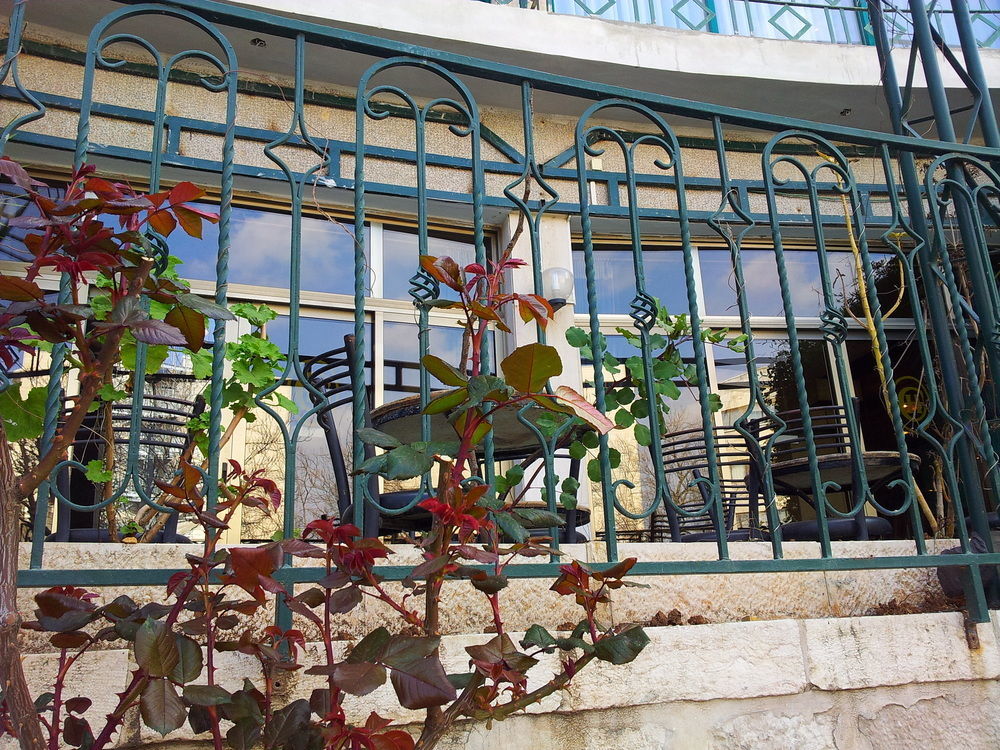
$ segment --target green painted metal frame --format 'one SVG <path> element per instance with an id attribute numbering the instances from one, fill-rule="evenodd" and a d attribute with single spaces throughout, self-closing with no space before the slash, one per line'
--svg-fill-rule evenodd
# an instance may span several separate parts
<path id="1" fill-rule="evenodd" d="M 121 6 L 93 27 L 84 64 L 84 94 L 79 104 L 30 91 L 20 83 L 18 67 L 26 4 L 15 4 L 0 77 L 3 95 L 34 107 L 0 132 L 0 152 L 9 142 L 64 147 L 64 142 L 29 131 L 31 123 L 45 116 L 47 104 L 80 112 L 73 161 L 81 164 L 92 154 L 90 126 L 95 113 L 135 117 L 154 126 L 150 150 L 119 153 L 148 165 L 149 184 L 157 188 L 165 164 L 217 172 L 221 198 L 215 300 L 226 303 L 237 134 L 252 136 L 276 167 L 267 176 L 287 183 L 292 222 L 289 291 L 290 322 L 287 375 L 303 383 L 299 353 L 301 218 L 306 188 L 330 176 L 335 158 L 350 149 L 312 136 L 305 113 L 307 56 L 312 46 L 379 58 L 360 78 L 355 108 L 354 178 L 337 186 L 352 190 L 355 215 L 355 332 L 358 340 L 353 415 L 355 430 L 363 425 L 366 406 L 363 382 L 366 308 L 364 230 L 368 196 L 386 189 L 367 180 L 368 159 L 394 154 L 365 142 L 371 124 L 393 117 L 404 117 L 413 129 L 415 148 L 394 155 L 415 165 L 415 186 L 392 193 L 413 200 L 419 251 L 427 250 L 435 193 L 427 175 L 436 162 L 427 145 L 429 128 L 440 127 L 469 147 L 470 158 L 447 162 L 468 172 L 472 188 L 466 199 L 478 261 L 486 262 L 484 206 L 504 206 L 525 216 L 537 292 L 541 284 L 541 218 L 549 211 L 578 215 L 582 232 L 590 331 L 596 361 L 602 360 L 593 218 L 618 217 L 627 230 L 636 280 L 631 317 L 639 335 L 646 382 L 652 382 L 651 337 L 655 330 L 654 291 L 645 275 L 643 241 L 649 222 L 680 238 L 690 319 L 700 327 L 691 224 L 698 221 L 725 240 L 734 269 L 743 332 L 753 334 L 743 270 L 743 239 L 756 229 L 768 230 L 773 241 L 814 498 L 819 508 L 820 557 L 785 559 L 767 456 L 785 427 L 764 396 L 751 341 L 744 356 L 752 400 L 734 426 L 750 439 L 749 420 L 755 406 L 779 425 L 761 453 L 765 510 L 772 530 L 772 560 L 732 560 L 726 535 L 717 535 L 717 561 L 640 562 L 633 571 L 650 575 L 959 566 L 969 569 L 972 618 L 987 617 L 978 566 L 1000 563 L 1000 553 L 973 554 L 965 516 L 983 533 L 988 498 L 1000 498 L 1000 486 L 990 428 L 995 403 L 967 373 L 976 373 L 983 356 L 991 373 L 1000 365 L 999 296 L 990 274 L 984 226 L 994 220 L 993 203 L 1000 192 L 1000 176 L 989 166 L 1000 158 L 993 136 L 982 146 L 889 134 L 768 115 L 680 99 L 484 61 L 206 0 L 167 0 L 157 3 L 118 0 Z M 893 388 L 893 370 L 868 246 L 870 228 L 897 255 L 911 305 L 930 309 L 933 335 L 916 325 L 919 353 L 925 372 L 941 371 L 942 389 L 931 378 L 928 413 L 915 429 L 943 461 L 949 494 L 956 501 L 960 555 L 928 554 L 908 464 L 894 484 L 905 497 L 899 508 L 884 508 L 865 482 L 864 466 L 854 459 L 861 482 L 851 507 L 838 511 L 826 497 L 839 488 L 823 478 L 814 441 L 784 244 L 790 218 L 779 209 L 783 191 L 795 189 L 811 209 L 796 228 L 808 230 L 819 260 L 824 308 L 819 329 L 833 351 L 836 380 L 849 388 L 844 347 L 848 325 L 825 264 L 830 222 L 820 209 L 821 194 L 842 195 L 847 202 L 888 381 L 890 417 L 898 451 L 907 453 L 906 433 Z M 295 74 L 289 126 L 284 133 L 241 130 L 237 120 L 240 71 L 235 49 L 220 27 L 245 30 L 293 41 Z M 181 125 L 166 116 L 166 92 L 176 65 L 192 58 L 218 70 L 193 82 L 224 98 L 221 153 L 217 162 L 186 163 L 170 150 Z M 465 78 L 514 86 L 519 92 L 525 148 L 506 150 L 513 163 L 491 173 L 511 175 L 502 198 L 487 195 L 483 129 L 473 87 Z M 915 555 L 859 559 L 835 557 L 826 516 L 852 517 L 867 503 L 889 516 L 909 516 Z M 126 64 L 106 51 L 118 42 L 136 45 L 154 60 L 156 102 L 150 113 L 118 111 L 93 99 L 98 70 L 122 70 Z M 608 560 L 617 560 L 616 515 L 642 519 L 663 508 L 680 513 L 658 461 L 660 430 L 652 408 L 653 500 L 641 514 L 630 510 L 617 495 L 630 483 L 612 470 L 608 440 L 600 440 L 601 498 L 606 519 Z M 52 487 L 39 494 L 30 568 L 20 574 L 19 585 L 161 583 L 171 570 L 46 570 L 42 535 Z M 582 102 L 569 164 L 564 155 L 544 165 L 535 157 L 533 96 L 539 91 L 573 97 Z M 113 33 L 116 22 L 159 15 L 198 28 L 222 54 L 190 49 L 164 59 L 152 42 L 132 34 Z M 682 145 L 668 121 L 675 117 L 696 119 L 711 127 L 719 180 L 686 176 Z M 761 150 L 761 180 L 738 181 L 730 179 L 726 127 L 746 127 L 774 134 Z M 204 477 L 211 498 L 217 481 L 225 326 L 219 323 L 213 332 L 210 465 Z M 961 297 L 945 235 L 952 227 L 951 213 L 957 214 L 966 246 L 978 262 L 974 307 Z M 258 399 L 261 409 L 280 425 L 285 447 L 285 534 L 291 533 L 295 519 L 295 450 L 309 411 L 292 428 Z M 859 183 L 847 155 L 861 149 L 881 168 L 889 216 L 872 218 L 866 210 L 873 188 Z M 411 294 L 418 317 L 421 354 L 429 350 L 429 311 L 440 291 L 414 260 Z M 447 85 L 452 93 L 423 102 L 399 85 L 378 82 L 381 75 L 402 70 L 419 71 Z M 695 337 L 694 358 L 703 427 L 712 426 L 706 345 Z M 712 433 L 706 430 L 709 476 L 699 478 L 711 498 L 699 512 L 721 517 L 722 504 Z M 53 358 L 46 440 L 54 436 L 64 359 L 58 350 Z M 687 189 L 710 184 L 723 199 L 715 212 L 694 212 L 688 207 Z M 620 151 L 626 168 L 610 178 L 587 165 L 609 148 Z M 627 193 L 610 211 L 592 200 L 591 185 L 596 179 Z M 675 207 L 643 208 L 640 188 L 649 184 L 671 192 Z M 601 124 L 623 110 L 644 121 L 648 130 L 630 134 Z M 317 162 L 305 171 L 293 167 L 280 151 L 291 144 L 311 150 Z M 555 503 L 554 443 L 542 441 L 550 506 Z M 315 580 L 316 571 L 288 565 L 279 574 L 288 585 Z M 361 480 L 354 484 L 355 520 L 362 521 L 364 505 L 376 503 Z M 515 566 L 514 576 L 551 575 L 556 568 L 551 563 Z M 554 177 L 573 177 L 578 195 L 561 197 L 549 181 Z M 923 187 L 915 179 L 915 157 L 942 167 L 928 171 Z M 606 407 L 606 385 L 599 367 L 594 376 L 597 405 Z M 766 196 L 767 212 L 750 212 L 750 191 Z M 655 177 L 640 171 L 637 163 L 655 151 Z M 962 166 L 977 168 L 978 183 L 956 178 Z M 540 197 L 517 197 L 529 180 L 542 190 Z M 851 414 L 846 428 L 857 443 L 861 427 Z M 409 570 L 388 565 L 385 577 L 402 578 Z M 429 399 L 430 378 L 421 373 L 421 399 Z M 816 164 L 802 144 L 830 159 Z M 931 428 L 942 423 L 951 431 L 943 440 Z M 133 398 L 140 405 L 144 386 L 139 377 Z M 433 437 L 431 422 L 423 419 L 423 437 Z M 978 336 L 975 327 L 986 323 L 990 335 Z M 287 623 L 291 613 L 281 608 L 278 619 Z M 355 462 L 362 457 L 360 443 L 354 442 Z"/>

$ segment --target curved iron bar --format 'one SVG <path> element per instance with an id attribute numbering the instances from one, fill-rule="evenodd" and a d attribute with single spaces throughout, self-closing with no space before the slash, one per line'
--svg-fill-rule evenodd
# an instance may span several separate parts
<path id="1" fill-rule="evenodd" d="M 217 28 L 196 13 L 164 4 L 146 3 L 110 12 L 92 28 L 88 42 L 74 163 L 77 168 L 85 162 L 89 149 L 90 116 L 93 105 L 94 80 L 97 68 L 116 69 L 125 64 L 124 60 L 109 59 L 104 53 L 112 44 L 130 43 L 144 50 L 155 60 L 157 83 L 149 167 L 150 192 L 159 191 L 163 154 L 163 124 L 166 114 L 166 93 L 170 72 L 176 65 L 188 59 L 197 59 L 214 64 L 223 76 L 221 85 L 203 81 L 210 90 L 227 93 L 227 134 L 224 138 L 219 241 L 216 269 L 216 304 L 225 305 L 228 268 L 230 221 L 234 158 L 234 137 L 231 129 L 235 126 L 237 61 L 234 48 Z M 120 33 L 103 36 L 114 24 L 143 15 L 167 15 L 192 24 L 217 43 L 224 53 L 225 63 L 214 54 L 199 50 L 187 50 L 171 56 L 165 63 L 154 45 L 139 35 Z M 130 484 L 142 503 L 162 513 L 171 510 L 155 502 L 140 480 L 138 467 L 147 356 L 147 346 L 139 343 L 136 349 L 136 363 L 125 474 L 106 500 L 85 509 L 99 510 L 122 496 Z M 221 378 L 213 378 L 211 384 L 208 468 L 205 494 L 210 507 L 216 501 L 218 490 L 219 454 L 218 445 L 221 434 Z M 66 347 L 58 346 L 54 349 L 47 397 L 43 446 L 52 443 L 57 423 Z M 69 467 L 82 468 L 77 461 L 63 461 L 55 468 L 39 494 L 40 514 L 47 508 L 49 495 L 75 509 L 82 508 L 63 496 L 53 480 L 57 471 Z M 217 319 L 214 326 L 213 372 L 221 372 L 224 360 L 225 322 Z M 68 298 L 68 278 L 61 280 L 60 300 Z M 151 233 L 153 244 L 162 244 L 163 238 Z"/>
<path id="2" fill-rule="evenodd" d="M 768 463 L 774 443 L 788 427 L 764 396 L 756 363 L 753 329 L 742 260 L 742 240 L 755 226 L 754 220 L 742 205 L 738 195 L 732 188 L 726 155 L 723 127 L 718 117 L 713 117 L 713 128 L 722 197 L 719 207 L 707 223 L 727 243 L 734 272 L 735 288 L 740 319 L 741 333 L 745 338 L 744 358 L 751 396 L 746 408 L 733 422 L 733 427 L 744 439 L 757 465 L 766 514 L 771 536 L 772 552 L 776 560 L 783 557 L 779 516 L 775 502 L 775 486 Z M 750 428 L 756 406 L 776 428 L 767 445 L 766 451 L 761 449 L 758 431 Z M 735 236 L 726 231 L 720 218 L 727 204 L 746 226 Z"/>
<path id="3" fill-rule="evenodd" d="M 679 531 L 675 515 L 669 512 L 678 510 L 678 505 L 671 498 L 660 455 L 662 444 L 652 366 L 650 335 L 656 316 L 655 302 L 646 290 L 635 170 L 636 149 L 641 145 L 653 145 L 663 150 L 667 159 L 654 159 L 655 166 L 664 171 L 673 170 L 675 175 L 678 211 L 691 325 L 695 332 L 700 331 L 700 321 L 680 147 L 675 135 L 661 116 L 645 105 L 624 99 L 613 99 L 594 103 L 578 119 L 575 138 L 579 194 L 584 241 L 584 250 L 597 408 L 606 411 L 606 393 L 602 365 L 604 354 L 596 301 L 596 280 L 594 271 L 587 156 L 599 156 L 605 152 L 591 141 L 591 136 L 600 134 L 618 145 L 625 159 L 629 222 L 636 290 L 631 316 L 640 338 L 646 393 L 641 395 L 648 402 L 651 439 L 649 450 L 654 468 L 653 497 L 646 511 L 636 514 L 625 508 L 612 491 L 610 462 L 607 436 L 601 436 L 599 446 L 609 559 L 614 559 L 617 552 L 614 536 L 613 513 L 618 512 L 629 518 L 638 519 L 651 516 L 662 502 L 669 513 L 672 535 L 676 538 Z M 704 343 L 697 333 L 693 338 L 702 421 L 706 428 L 706 448 L 712 501 L 722 518 L 721 498 L 714 436 L 711 432 L 712 416 L 709 400 L 707 363 Z M 618 132 L 601 125 L 587 127 L 586 123 L 598 112 L 615 108 L 629 110 L 646 118 L 656 127 L 657 133 L 642 135 L 629 146 Z M 728 559 L 727 540 L 721 534 L 718 541 L 720 559 Z"/>
<path id="4" fill-rule="evenodd" d="M 360 239 L 365 219 L 365 145 L 366 119 L 383 120 L 392 115 L 390 110 L 378 109 L 373 97 L 388 93 L 400 99 L 412 113 L 415 132 L 418 255 L 428 255 L 427 165 L 426 126 L 431 112 L 437 107 L 446 106 L 465 119 L 465 127 L 452 123 L 448 128 L 457 137 L 470 137 L 473 179 L 473 215 L 477 261 L 485 267 L 486 261 L 482 198 L 485 191 L 481 151 L 480 114 L 472 93 L 465 84 L 444 67 L 428 59 L 409 57 L 391 57 L 372 64 L 360 78 L 356 105 L 355 210 L 355 234 Z M 355 242 L 355 335 L 357 347 L 352 368 L 354 375 L 353 425 L 355 435 L 364 427 L 366 396 L 363 379 L 365 295 L 362 283 L 365 259 L 363 242 Z M 460 100 L 440 96 L 421 106 L 405 90 L 386 84 L 370 87 L 373 78 L 384 71 L 402 67 L 417 68 L 435 75 L 458 92 Z M 418 312 L 419 350 L 421 359 L 429 352 L 429 310 L 440 292 L 437 282 L 420 268 L 411 280 L 410 295 Z M 355 523 L 361 525 L 366 504 L 373 506 L 381 513 L 396 515 L 407 512 L 434 493 L 431 477 L 427 473 L 421 478 L 420 487 L 412 501 L 398 509 L 385 508 L 373 498 L 363 477 L 355 477 L 353 488 Z M 420 368 L 420 395 L 422 408 L 430 401 L 430 375 L 426 368 Z M 492 481 L 493 435 L 486 435 L 487 480 Z M 430 415 L 421 414 L 421 436 L 424 441 L 432 440 Z M 487 336 L 479 357 L 484 371 L 489 371 L 489 340 Z M 363 460 L 363 445 L 354 439 L 354 460 L 357 467 Z"/>

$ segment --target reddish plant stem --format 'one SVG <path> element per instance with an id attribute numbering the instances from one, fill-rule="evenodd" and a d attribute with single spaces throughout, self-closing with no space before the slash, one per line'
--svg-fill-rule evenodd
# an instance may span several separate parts
<path id="1" fill-rule="evenodd" d="M 49 743 L 50 750 L 59 750 L 59 739 L 60 715 L 62 704 L 62 695 L 64 684 L 67 656 L 67 650 L 64 648 L 60 650 L 58 673 L 54 684 L 53 695 L 52 718 L 50 726 Z"/>

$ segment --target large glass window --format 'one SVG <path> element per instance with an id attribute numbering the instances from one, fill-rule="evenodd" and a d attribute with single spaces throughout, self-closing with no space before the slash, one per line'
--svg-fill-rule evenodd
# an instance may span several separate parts
<path id="1" fill-rule="evenodd" d="M 631 247 L 616 245 L 595 245 L 593 255 L 596 279 L 598 314 L 629 314 L 636 289 L 633 256 Z M 647 291 L 662 302 L 673 313 L 683 313 L 689 310 L 682 252 L 678 248 L 651 247 L 643 251 L 643 266 Z M 578 246 L 573 255 L 576 308 L 578 312 L 585 312 L 587 308 L 587 291 L 584 252 Z"/>

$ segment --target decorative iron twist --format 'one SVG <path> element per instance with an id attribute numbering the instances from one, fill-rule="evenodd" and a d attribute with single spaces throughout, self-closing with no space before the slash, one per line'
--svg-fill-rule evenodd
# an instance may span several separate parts
<path id="1" fill-rule="evenodd" d="M 821 323 L 820 328 L 827 340 L 835 344 L 840 344 L 846 339 L 848 328 L 846 317 L 839 311 L 827 308 L 823 310 L 820 316 Z"/>
<path id="2" fill-rule="evenodd" d="M 633 299 L 630 306 L 631 310 L 630 316 L 633 320 L 636 328 L 646 332 L 650 331 L 656 320 L 657 310 L 656 300 L 644 291 L 639 291 Z"/>
<path id="3" fill-rule="evenodd" d="M 422 268 L 409 279 L 411 285 L 409 293 L 418 305 L 425 305 L 438 298 L 440 294 L 440 283 Z"/>

